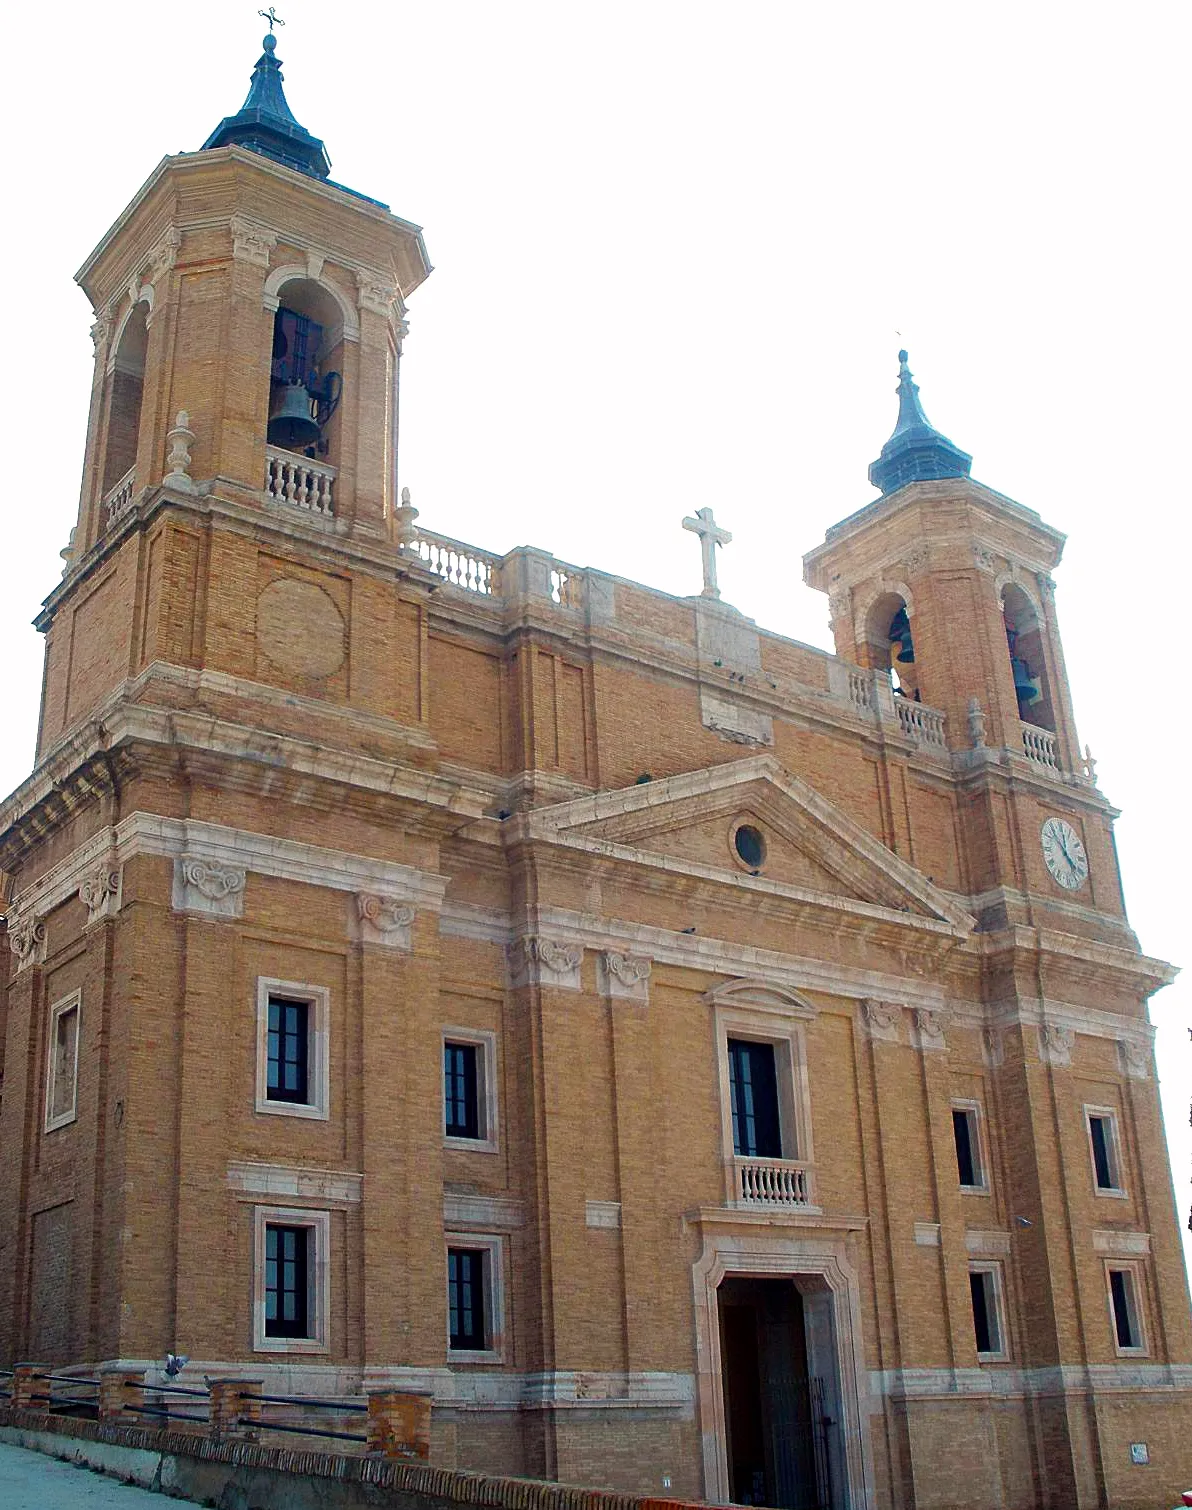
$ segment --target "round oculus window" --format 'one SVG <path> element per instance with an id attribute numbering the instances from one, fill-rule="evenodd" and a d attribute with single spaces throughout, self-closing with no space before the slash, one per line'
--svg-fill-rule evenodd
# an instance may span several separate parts
<path id="1" fill-rule="evenodd" d="M 733 837 L 733 846 L 737 857 L 744 866 L 752 871 L 760 870 L 765 858 L 765 843 L 762 833 L 754 826 L 743 824 L 736 828 Z"/>

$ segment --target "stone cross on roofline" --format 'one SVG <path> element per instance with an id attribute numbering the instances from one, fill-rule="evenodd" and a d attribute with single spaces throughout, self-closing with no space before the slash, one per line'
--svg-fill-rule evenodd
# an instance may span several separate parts
<path id="1" fill-rule="evenodd" d="M 731 542 L 731 533 L 715 525 L 712 507 L 697 509 L 695 517 L 687 517 L 682 520 L 683 528 L 700 536 L 704 582 L 701 595 L 719 600 L 720 594 L 717 583 L 715 548 Z"/>

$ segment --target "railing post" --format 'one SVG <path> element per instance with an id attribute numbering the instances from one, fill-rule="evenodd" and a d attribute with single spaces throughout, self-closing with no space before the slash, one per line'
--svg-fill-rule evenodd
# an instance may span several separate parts
<path id="1" fill-rule="evenodd" d="M 389 1457 L 413 1457 L 426 1461 L 430 1455 L 431 1396 L 391 1390 L 374 1390 L 368 1392 L 367 1451 Z"/>
<path id="2" fill-rule="evenodd" d="M 213 1437 L 217 1440 L 232 1436 L 255 1437 L 261 1418 L 261 1405 L 260 1396 L 262 1381 L 236 1378 L 217 1378 L 209 1381 L 209 1418 Z"/>
<path id="3" fill-rule="evenodd" d="M 31 1398 L 36 1394 L 49 1394 L 49 1383 L 47 1377 L 49 1370 L 43 1365 L 28 1363 L 19 1363 L 14 1365 L 12 1383 L 11 1404 L 13 1408 L 29 1410 L 42 1409 L 48 1410 L 48 1402 Z"/>
<path id="4" fill-rule="evenodd" d="M 100 1420 L 116 1420 L 122 1417 L 126 1409 L 137 1410 L 144 1405 L 144 1371 L 115 1368 L 104 1368 L 99 1374 L 98 1414 Z"/>

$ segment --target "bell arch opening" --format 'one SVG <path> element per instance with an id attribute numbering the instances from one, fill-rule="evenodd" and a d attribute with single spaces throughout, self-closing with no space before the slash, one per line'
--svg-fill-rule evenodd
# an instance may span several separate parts
<path id="1" fill-rule="evenodd" d="M 124 323 L 109 370 L 106 437 L 102 478 L 102 491 L 105 502 L 135 468 L 148 346 L 148 303 L 142 300 L 134 305 Z"/>
<path id="2" fill-rule="evenodd" d="M 339 453 L 344 333 L 344 317 L 338 301 L 327 288 L 310 278 L 293 278 L 276 291 L 280 302 L 273 320 L 267 432 L 267 445 L 335 467 Z"/>
<path id="3" fill-rule="evenodd" d="M 1008 583 L 1002 591 L 1002 607 L 1008 653 L 1020 720 L 1054 733 L 1056 729 L 1055 713 L 1047 673 L 1040 622 L 1035 606 L 1025 592 L 1014 583 Z"/>
<path id="4" fill-rule="evenodd" d="M 869 608 L 864 625 L 864 653 L 869 667 L 889 673 L 895 694 L 916 701 L 921 700 L 915 654 L 911 606 L 901 593 L 892 589 L 879 596 Z"/>

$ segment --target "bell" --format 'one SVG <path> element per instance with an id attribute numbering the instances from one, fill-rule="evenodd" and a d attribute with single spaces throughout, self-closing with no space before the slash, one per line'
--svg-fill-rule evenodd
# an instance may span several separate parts
<path id="1" fill-rule="evenodd" d="M 314 418 L 312 401 L 305 385 L 299 382 L 276 386 L 267 431 L 268 443 L 290 451 L 301 452 L 316 444 L 319 438 L 319 427 Z"/>
<path id="2" fill-rule="evenodd" d="M 1038 700 L 1040 694 L 1033 681 L 1027 661 L 1021 657 L 1011 656 L 1011 666 L 1015 692 L 1020 709 Z"/>
<path id="3" fill-rule="evenodd" d="M 905 607 L 901 607 L 894 616 L 889 627 L 888 636 L 891 642 L 899 641 L 900 647 L 895 659 L 900 663 L 905 664 L 914 663 L 915 659 L 912 636 Z"/>

